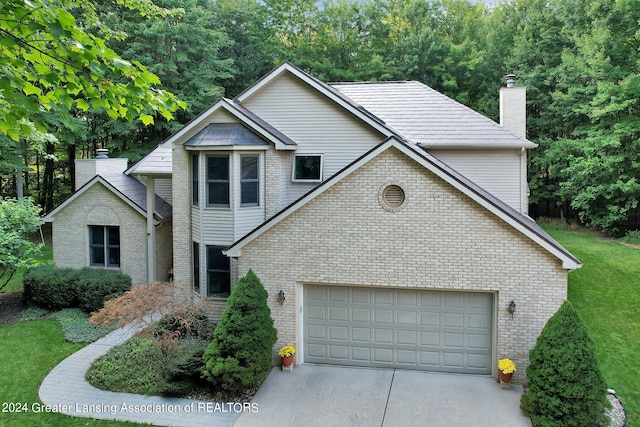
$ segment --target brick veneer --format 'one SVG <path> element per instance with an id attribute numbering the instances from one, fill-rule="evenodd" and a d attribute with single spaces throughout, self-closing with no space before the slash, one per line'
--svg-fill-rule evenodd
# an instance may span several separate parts
<path id="1" fill-rule="evenodd" d="M 567 272 L 561 268 L 561 262 L 539 246 L 466 196 L 392 147 L 366 164 L 243 248 L 239 260 L 239 274 L 243 275 L 251 267 L 269 292 L 269 303 L 278 333 L 274 354 L 279 347 L 286 344 L 302 345 L 300 303 L 302 285 L 307 283 L 348 286 L 395 287 L 493 292 L 496 296 L 495 359 L 510 357 L 518 366 L 514 381 L 523 382 L 529 351 L 547 320 L 567 297 Z M 400 185 L 405 190 L 406 200 L 401 210 L 391 211 L 381 208 L 379 192 L 389 182 Z M 506 308 L 513 299 L 518 309 L 512 319 Z M 275 299 L 281 288 L 288 298 L 282 306 Z"/>

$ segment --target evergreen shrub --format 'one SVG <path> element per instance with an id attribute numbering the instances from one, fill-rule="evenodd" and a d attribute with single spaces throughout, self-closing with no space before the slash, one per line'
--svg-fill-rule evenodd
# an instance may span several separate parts
<path id="1" fill-rule="evenodd" d="M 264 380 L 272 364 L 272 350 L 277 338 L 277 332 L 273 325 L 273 321 L 267 302 L 267 293 L 260 281 L 253 271 L 249 270 L 248 274 L 239 280 L 228 299 L 227 307 L 215 329 L 213 339 L 204 353 L 205 367 L 202 374 L 213 384 L 219 398 L 226 398 L 236 396 L 249 387 Z"/>
<path id="2" fill-rule="evenodd" d="M 605 412 L 609 405 L 606 395 L 606 385 L 597 362 L 594 343 L 589 336 L 585 326 L 570 302 L 566 301 L 548 321 L 538 338 L 535 346 L 529 353 L 530 364 L 526 370 L 528 389 L 521 399 L 521 407 L 531 418 L 533 425 L 537 427 L 551 427 L 600 426 L 609 425 Z"/>

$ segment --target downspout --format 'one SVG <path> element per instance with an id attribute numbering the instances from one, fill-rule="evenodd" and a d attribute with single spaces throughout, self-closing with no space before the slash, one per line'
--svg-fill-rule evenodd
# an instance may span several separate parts
<path id="1" fill-rule="evenodd" d="M 155 201 L 155 182 L 153 177 L 147 175 L 146 182 L 146 198 L 147 214 L 146 218 L 147 226 L 147 256 L 148 282 L 152 282 L 156 281 L 156 232 L 154 223 Z"/>

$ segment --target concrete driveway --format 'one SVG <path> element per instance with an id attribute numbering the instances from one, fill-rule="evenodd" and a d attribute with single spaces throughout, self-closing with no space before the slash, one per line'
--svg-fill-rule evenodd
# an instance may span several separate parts
<path id="1" fill-rule="evenodd" d="M 366 426 L 397 427 L 418 426 L 470 426 L 477 427 L 490 426 L 531 427 L 530 420 L 520 412 L 519 405 L 522 387 L 514 385 L 511 390 L 502 390 L 497 382 L 489 377 L 407 371 L 326 366 L 322 365 L 301 365 L 291 373 L 283 372 L 278 368 L 273 369 L 252 401 L 258 404 L 257 412 L 244 412 L 237 421 L 234 427 L 319 426 Z"/>

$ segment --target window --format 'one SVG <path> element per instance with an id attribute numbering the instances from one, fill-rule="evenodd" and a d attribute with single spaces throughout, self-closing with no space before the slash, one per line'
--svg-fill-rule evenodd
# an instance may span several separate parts
<path id="1" fill-rule="evenodd" d="M 295 155 L 294 158 L 293 177 L 293 181 L 312 182 L 322 181 L 322 155 Z"/>
<path id="2" fill-rule="evenodd" d="M 115 226 L 89 226 L 90 265 L 100 267 L 120 267 L 120 240 L 119 227 Z"/>
<path id="3" fill-rule="evenodd" d="M 241 165 L 240 186 L 241 190 L 241 206 L 259 206 L 259 167 L 258 165 L 259 155 L 240 155 Z"/>
<path id="4" fill-rule="evenodd" d="M 199 206 L 199 159 L 198 154 L 194 154 L 191 158 L 192 182 L 192 206 Z"/>
<path id="5" fill-rule="evenodd" d="M 223 247 L 215 246 L 207 246 L 207 295 L 210 296 L 226 298 L 230 293 L 230 259 L 226 256 L 222 254 Z"/>
<path id="6" fill-rule="evenodd" d="M 207 156 L 207 206 L 214 207 L 229 207 L 229 202 L 230 198 L 229 191 L 229 155 L 213 155 L 211 156 Z"/>
<path id="7" fill-rule="evenodd" d="M 199 293 L 200 289 L 200 262 L 199 243 L 193 241 L 193 288 L 196 293 Z"/>

